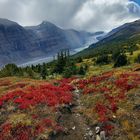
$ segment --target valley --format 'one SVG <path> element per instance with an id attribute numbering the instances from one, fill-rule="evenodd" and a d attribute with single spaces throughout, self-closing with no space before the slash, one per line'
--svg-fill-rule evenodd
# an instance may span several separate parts
<path id="1" fill-rule="evenodd" d="M 46 61 L 50 61 L 50 57 L 57 55 L 58 52 L 65 49 L 69 49 L 72 53 L 72 54 L 77 52 L 79 47 L 80 48 L 84 48 L 84 46 L 86 46 L 97 41 L 96 36 L 104 35 L 104 32 L 89 33 L 89 32 L 82 31 L 78 31 L 71 29 L 62 29 L 51 23 L 47 21 L 43 21 L 40 25 L 34 26 L 23 27 L 17 23 L 6 19 L 1 18 L 0 21 L 0 39 L 1 37 L 0 46 L 0 67 L 4 66 L 6 64 L 10 63 L 14 63 L 18 65 L 24 65 L 38 63 Z M 91 42 L 91 38 L 93 39 Z"/>
<path id="2" fill-rule="evenodd" d="M 83 44 L 83 46 L 73 49 L 70 49 L 70 54 L 73 55 L 89 47 L 91 44 L 96 43 L 99 41 L 98 38 L 98 37 L 102 37 L 106 35 L 106 33 L 104 33 L 102 34 L 96 35 L 88 38 L 85 44 Z M 39 58 L 35 58 L 31 61 L 25 62 L 27 63 L 25 63 L 17 65 L 23 67 L 28 66 L 40 64 L 43 64 L 45 62 L 49 62 L 53 61 L 54 57 L 56 58 L 57 57 L 57 53 L 52 56 L 48 57 L 41 58 L 43 57 Z"/>

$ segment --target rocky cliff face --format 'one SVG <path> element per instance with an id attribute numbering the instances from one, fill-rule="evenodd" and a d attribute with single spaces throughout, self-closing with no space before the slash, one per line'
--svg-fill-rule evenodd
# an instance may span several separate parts
<path id="1" fill-rule="evenodd" d="M 0 66 L 4 65 L 8 63 L 12 63 L 21 64 L 35 59 L 39 59 L 43 57 L 47 57 L 51 56 L 55 54 L 59 51 L 63 49 L 68 49 L 72 50 L 76 48 L 82 47 L 86 42 L 88 38 L 92 36 L 90 33 L 84 32 L 80 32 L 73 30 L 64 30 L 60 28 L 49 22 L 43 21 L 40 25 L 36 26 L 28 27 L 23 27 L 16 23 L 12 21 L 10 21 L 6 19 L 0 19 Z"/>

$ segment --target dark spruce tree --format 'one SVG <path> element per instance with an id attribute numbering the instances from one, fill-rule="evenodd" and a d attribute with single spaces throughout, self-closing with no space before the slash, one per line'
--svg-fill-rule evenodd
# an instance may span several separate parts
<path id="1" fill-rule="evenodd" d="M 78 74 L 83 75 L 87 74 L 86 73 L 86 68 L 83 66 L 82 65 L 79 69 L 79 70 Z"/>
<path id="2" fill-rule="evenodd" d="M 128 62 L 127 57 L 125 54 L 120 54 L 117 58 L 115 63 L 114 66 L 115 67 L 119 67 L 127 65 Z"/>
<path id="3" fill-rule="evenodd" d="M 41 73 L 40 74 L 42 79 L 46 79 L 47 74 L 47 70 L 46 65 L 44 62 L 41 68 Z"/>
<path id="4" fill-rule="evenodd" d="M 81 63 L 83 61 L 81 57 L 77 57 L 79 58 L 76 58 L 76 62 L 79 63 Z"/>
<path id="5" fill-rule="evenodd" d="M 63 50 L 60 52 L 58 52 L 57 57 L 57 59 L 54 64 L 53 68 L 52 73 L 57 73 L 62 74 L 66 65 L 66 64 L 69 60 L 69 50 Z"/>
<path id="6" fill-rule="evenodd" d="M 114 51 L 112 55 L 112 59 L 114 62 L 119 58 L 117 57 L 121 54 L 120 50 L 116 50 L 118 51 Z"/>

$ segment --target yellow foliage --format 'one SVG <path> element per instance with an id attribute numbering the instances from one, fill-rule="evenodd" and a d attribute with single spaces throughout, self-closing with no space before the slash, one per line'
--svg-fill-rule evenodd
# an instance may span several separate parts
<path id="1" fill-rule="evenodd" d="M 140 138 L 132 133 L 128 133 L 128 139 L 131 140 L 140 140 Z"/>
<path id="2" fill-rule="evenodd" d="M 26 115 L 28 114 L 25 114 L 21 113 L 23 114 L 18 113 L 17 114 L 13 114 L 9 116 L 9 122 L 13 124 L 15 127 L 17 124 L 30 125 L 32 124 L 32 121 L 30 117 L 28 116 Z"/>
<path id="3" fill-rule="evenodd" d="M 122 123 L 122 126 L 125 131 L 129 132 L 133 130 L 134 129 L 134 125 L 130 122 L 128 120 L 124 120 L 120 123 Z"/>

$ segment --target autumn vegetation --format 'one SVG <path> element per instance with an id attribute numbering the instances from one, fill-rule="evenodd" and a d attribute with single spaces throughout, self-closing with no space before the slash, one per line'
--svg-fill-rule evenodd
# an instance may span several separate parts
<path id="1" fill-rule="evenodd" d="M 64 127 L 57 120 L 57 114 L 62 106 L 66 105 L 73 102 L 75 98 L 75 90 L 79 89 L 79 99 L 81 103 L 81 107 L 77 112 L 81 114 L 86 120 L 87 125 L 93 129 L 97 126 L 99 126 L 106 132 L 106 136 L 111 140 L 140 140 L 140 121 L 139 123 L 140 115 L 140 98 L 139 94 L 140 90 L 140 74 L 139 53 L 136 49 L 133 53 L 121 51 L 110 54 L 84 59 L 80 57 L 73 59 L 70 57 L 68 52 L 63 52 L 59 53 L 57 59 L 49 63 L 39 64 L 35 66 L 28 66 L 24 68 L 18 67 L 14 64 L 7 64 L 0 72 L 0 140 L 18 140 L 47 139 L 54 133 L 64 133 Z"/>

